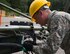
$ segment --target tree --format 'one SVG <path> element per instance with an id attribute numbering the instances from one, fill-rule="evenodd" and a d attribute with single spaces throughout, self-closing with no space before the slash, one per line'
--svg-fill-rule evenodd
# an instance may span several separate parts
<path id="1" fill-rule="evenodd" d="M 64 3 L 64 9 L 63 10 L 70 13 L 70 0 L 64 0 L 66 1 L 62 0 Z"/>
<path id="2" fill-rule="evenodd" d="M 7 2 L 11 4 L 11 7 L 16 8 L 20 9 L 19 8 L 20 4 L 20 0 L 7 0 Z"/>
<path id="3" fill-rule="evenodd" d="M 0 2 L 4 3 L 5 4 L 10 6 L 10 4 L 5 0 L 0 0 Z M 0 5 L 0 9 L 2 9 L 9 10 L 4 7 Z"/>
<path id="4" fill-rule="evenodd" d="M 51 8 L 50 6 L 51 10 L 55 10 L 62 11 L 63 9 L 64 4 L 63 4 L 62 0 L 47 0 L 51 2 Z"/>
<path id="5" fill-rule="evenodd" d="M 51 2 L 51 8 L 50 6 L 51 10 L 55 10 L 68 12 L 70 13 L 70 0 L 47 0 Z"/>

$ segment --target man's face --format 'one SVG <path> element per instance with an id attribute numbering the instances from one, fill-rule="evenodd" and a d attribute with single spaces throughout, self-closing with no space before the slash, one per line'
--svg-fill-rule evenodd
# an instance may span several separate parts
<path id="1" fill-rule="evenodd" d="M 46 11 L 46 10 L 42 11 L 39 11 L 38 13 L 34 15 L 34 19 L 37 21 L 35 22 L 41 25 L 45 25 L 47 20 L 45 19 L 47 19 L 47 15 L 48 15 Z"/>

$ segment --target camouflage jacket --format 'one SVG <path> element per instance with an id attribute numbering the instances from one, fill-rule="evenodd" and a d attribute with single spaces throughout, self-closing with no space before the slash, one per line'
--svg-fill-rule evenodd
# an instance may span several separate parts
<path id="1" fill-rule="evenodd" d="M 65 50 L 66 48 L 68 49 L 68 48 L 70 48 L 70 43 L 69 43 L 70 41 L 69 40 L 70 38 L 69 36 L 70 36 L 70 14 L 66 13 L 66 12 L 52 11 L 52 13 L 48 17 L 49 19 L 47 23 L 48 23 L 48 30 L 50 34 L 49 35 L 45 42 L 38 47 L 36 48 L 40 51 L 40 54 L 55 54 L 56 52 L 59 48 L 61 46 Z M 69 41 L 69 42 L 68 41 Z M 64 48 L 65 47 L 65 48 Z M 38 54 L 39 54 L 39 53 Z"/>

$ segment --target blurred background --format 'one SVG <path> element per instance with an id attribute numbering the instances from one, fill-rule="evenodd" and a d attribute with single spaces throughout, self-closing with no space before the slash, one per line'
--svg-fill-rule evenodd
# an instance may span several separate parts
<path id="1" fill-rule="evenodd" d="M 30 13 L 29 12 L 29 7 L 30 5 L 33 0 L 0 0 L 0 2 L 1 2 L 17 10 L 26 14 Z M 53 10 L 64 11 L 70 13 L 70 0 L 47 0 L 50 1 L 52 5 L 51 5 L 50 9 Z M 20 15 L 16 13 L 15 13 L 12 11 L 0 5 L 0 14 L 4 13 L 3 14 L 3 16 L 9 16 Z"/>

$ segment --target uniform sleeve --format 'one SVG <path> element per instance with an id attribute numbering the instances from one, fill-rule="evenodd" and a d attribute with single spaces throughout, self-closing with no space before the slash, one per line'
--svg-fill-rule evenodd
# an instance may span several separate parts
<path id="1" fill-rule="evenodd" d="M 53 20 L 51 20 L 49 28 L 50 30 L 49 29 L 50 35 L 49 35 L 46 43 L 47 45 L 47 47 L 45 47 L 45 51 L 47 48 L 48 47 L 49 47 L 48 51 L 53 52 L 51 53 L 55 53 L 59 48 L 65 35 L 66 31 L 66 25 L 65 27 L 66 22 L 63 18 L 62 16 L 55 16 L 55 17 L 51 19 Z M 44 46 L 43 45 L 43 47 L 44 47 Z M 51 50 L 49 50 L 49 49 L 50 49 Z"/>

